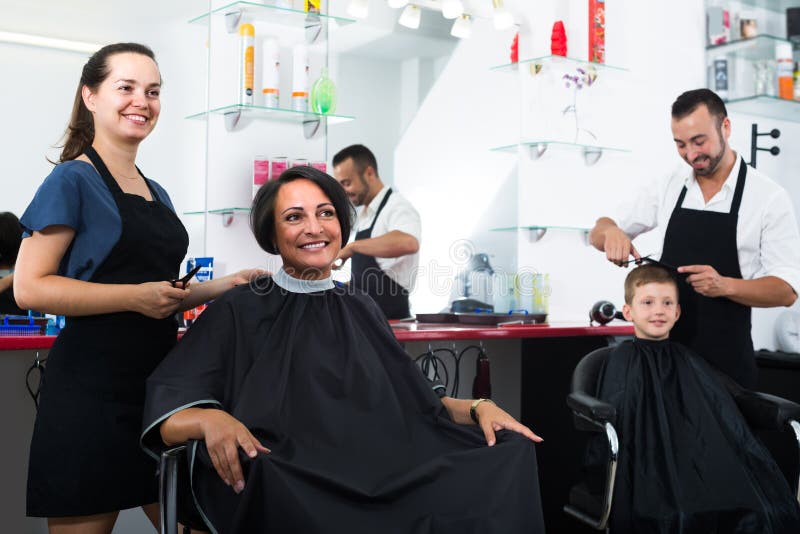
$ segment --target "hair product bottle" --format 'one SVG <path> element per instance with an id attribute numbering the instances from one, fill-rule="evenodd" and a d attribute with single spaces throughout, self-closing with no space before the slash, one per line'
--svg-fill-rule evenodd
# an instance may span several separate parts
<path id="1" fill-rule="evenodd" d="M 254 42 L 255 30 L 252 24 L 245 23 L 239 26 L 239 33 L 241 45 L 239 68 L 239 104 L 253 105 L 254 83 Z"/>
<path id="2" fill-rule="evenodd" d="M 792 44 L 788 42 L 781 42 L 776 44 L 777 73 L 778 83 L 778 94 L 779 98 L 792 100 L 794 96 L 793 83 L 793 65 Z"/>
<path id="3" fill-rule="evenodd" d="M 264 106 L 272 108 L 280 108 L 279 90 L 280 82 L 280 71 L 279 48 L 278 41 L 273 37 L 265 38 L 262 45 L 262 52 L 263 64 L 262 75 L 263 87 L 262 92 L 264 96 Z"/>
<path id="4" fill-rule="evenodd" d="M 726 100 L 729 98 L 729 86 L 728 63 L 726 56 L 721 56 L 713 59 L 713 74 L 714 78 L 711 86 L 721 99 Z"/>
<path id="5" fill-rule="evenodd" d="M 305 45 L 299 44 L 293 48 L 293 73 L 292 96 L 292 109 L 296 111 L 308 111 L 309 89 L 309 76 L 308 53 Z"/>
<path id="6" fill-rule="evenodd" d="M 336 89 L 335 85 L 328 75 L 328 68 L 323 66 L 320 78 L 315 81 L 311 88 L 311 110 L 316 113 L 323 114 L 334 113 L 336 105 Z"/>

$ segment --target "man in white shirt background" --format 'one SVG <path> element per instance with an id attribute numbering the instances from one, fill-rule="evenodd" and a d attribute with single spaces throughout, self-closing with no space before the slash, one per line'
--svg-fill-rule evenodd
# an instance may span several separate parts
<path id="1" fill-rule="evenodd" d="M 756 370 L 751 334 L 751 307 L 791 306 L 795 301 L 800 284 L 800 235 L 790 198 L 782 187 L 744 162 L 727 144 L 732 127 L 723 101 L 709 89 L 698 89 L 681 94 L 672 105 L 672 132 L 679 155 L 692 167 L 672 174 L 643 189 L 634 203 L 618 218 L 600 217 L 590 235 L 591 243 L 617 265 L 623 265 L 632 256 L 635 260 L 641 257 L 630 240 L 653 229 L 664 237 L 660 262 L 677 267 L 682 315 L 670 337 L 685 344 L 746 387 L 755 386 Z"/>
<path id="2" fill-rule="evenodd" d="M 388 319 L 400 319 L 410 316 L 408 293 L 413 289 L 419 261 L 419 250 L 421 235 L 421 224 L 419 214 L 409 202 L 397 192 L 383 184 L 378 173 L 378 166 L 374 154 L 365 146 L 358 144 L 342 149 L 332 160 L 334 176 L 343 187 L 354 206 L 359 207 L 355 238 L 342 249 L 338 257 L 343 261 L 351 259 L 352 283 L 367 292 L 378 304 Z"/>

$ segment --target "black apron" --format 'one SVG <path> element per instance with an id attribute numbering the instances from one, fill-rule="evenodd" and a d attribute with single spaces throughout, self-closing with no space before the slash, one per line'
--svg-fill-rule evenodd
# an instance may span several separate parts
<path id="1" fill-rule="evenodd" d="M 354 286 L 363 290 L 375 301 L 383 312 L 387 319 L 401 319 L 410 316 L 409 299 L 409 291 L 396 282 L 381 269 L 374 257 L 356 253 L 351 258 L 352 277 Z M 388 190 L 377 210 L 370 227 L 357 233 L 355 241 L 371 238 L 374 227 L 378 217 L 386 204 L 393 190 Z"/>
<path id="2" fill-rule="evenodd" d="M 135 507 L 157 501 L 156 464 L 139 447 L 145 380 L 176 342 L 177 323 L 174 317 L 153 319 L 135 312 L 121 312 L 90 316 L 68 317 L 64 328 L 51 349 L 41 389 L 40 403 L 31 446 L 27 500 L 28 516 L 52 517 L 89 515 Z M 148 183 L 153 201 L 122 191 L 92 147 L 85 151 L 113 195 L 120 215 L 122 228 L 119 240 L 89 281 L 110 284 L 137 284 L 175 278 L 188 246 L 188 234 L 178 218 Z"/>
<path id="3" fill-rule="evenodd" d="M 711 298 L 700 295 L 681 277 L 679 284 L 679 297 L 682 314 L 671 333 L 670 337 L 692 349 L 746 388 L 753 388 L 756 383 L 757 372 L 751 334 L 751 308 L 723 297 Z M 687 191 L 684 185 L 672 214 L 665 234 L 662 258 L 663 263 L 677 266 L 688 265 L 711 265 L 721 276 L 742 278 L 739 262 L 737 242 L 737 222 L 747 171 L 745 161 L 741 160 L 734 196 L 729 213 L 686 209 L 681 206 Z"/>

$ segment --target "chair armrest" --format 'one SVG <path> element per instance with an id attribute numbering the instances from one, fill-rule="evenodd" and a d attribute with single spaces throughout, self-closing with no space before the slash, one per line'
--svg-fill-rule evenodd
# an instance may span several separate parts
<path id="1" fill-rule="evenodd" d="M 593 421 L 600 424 L 608 422 L 614 425 L 616 417 L 616 410 L 612 405 L 589 395 L 581 391 L 577 391 L 570 393 L 567 397 L 567 405 L 575 414 L 580 415 Z"/>
<path id="2" fill-rule="evenodd" d="M 749 424 L 755 427 L 780 431 L 785 430 L 790 420 L 800 421 L 800 405 L 783 398 L 764 393 L 744 390 L 734 396 L 736 403 Z"/>

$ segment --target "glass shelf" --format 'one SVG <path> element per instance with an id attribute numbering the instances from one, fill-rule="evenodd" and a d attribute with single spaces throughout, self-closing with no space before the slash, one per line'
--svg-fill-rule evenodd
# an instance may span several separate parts
<path id="1" fill-rule="evenodd" d="M 250 208 L 234 207 L 230 208 L 223 208 L 208 210 L 207 213 L 211 214 L 248 213 L 251 211 Z M 189 211 L 183 212 L 183 215 L 202 215 L 206 213 L 203 209 L 198 211 Z"/>
<path id="2" fill-rule="evenodd" d="M 516 150 L 518 146 L 529 147 L 537 147 L 541 145 L 551 145 L 573 149 L 587 149 L 604 150 L 627 153 L 631 152 L 631 150 L 618 147 L 612 147 L 575 143 L 563 141 L 545 140 L 539 140 L 535 141 L 529 141 L 496 147 L 491 149 L 493 151 L 508 152 L 512 152 Z"/>
<path id="3" fill-rule="evenodd" d="M 257 2 L 237 1 L 212 10 L 210 13 L 206 12 L 189 20 L 189 23 L 207 24 L 211 15 L 224 15 L 231 12 L 240 11 L 245 19 L 249 21 L 259 21 L 304 29 L 306 22 L 318 20 L 324 24 L 330 21 L 343 25 L 354 23 L 355 19 L 319 14 L 310 14 L 306 11 L 287 8 Z"/>
<path id="4" fill-rule="evenodd" d="M 740 0 L 741 4 L 748 6 L 764 8 L 770 11 L 776 11 L 781 12 L 790 7 L 800 7 L 798 0 Z"/>
<path id="5" fill-rule="evenodd" d="M 775 57 L 775 45 L 778 43 L 792 43 L 789 40 L 771 35 L 765 34 L 750 38 L 737 40 L 718 45 L 710 45 L 705 48 L 709 58 L 713 59 L 714 55 L 727 55 L 750 60 L 758 60 L 771 59 Z"/>
<path id="6" fill-rule="evenodd" d="M 568 226 L 548 225 L 541 225 L 539 226 L 518 226 L 495 228 L 490 229 L 490 231 L 499 232 L 506 232 L 524 230 L 546 230 L 550 229 L 559 230 L 566 230 L 586 232 L 590 231 L 590 228 Z"/>
<path id="7" fill-rule="evenodd" d="M 221 217 L 222 226 L 226 228 L 230 226 L 233 222 L 235 215 L 248 214 L 251 212 L 250 208 L 233 207 L 231 208 L 223 208 L 204 211 L 193 211 L 183 212 L 183 215 L 205 215 L 206 213 L 211 214 L 220 215 Z"/>
<path id="8" fill-rule="evenodd" d="M 355 117 L 330 114 L 320 114 L 307 111 L 306 112 L 280 108 L 274 108 L 252 105 L 234 104 L 215 108 L 210 110 L 193 114 L 186 117 L 188 119 L 202 119 L 208 114 L 220 114 L 222 115 L 234 113 L 240 111 L 243 116 L 284 122 L 302 123 L 308 121 L 315 121 L 321 119 L 326 119 L 329 125 L 337 124 L 352 121 Z"/>
<path id="9" fill-rule="evenodd" d="M 522 60 L 516 63 L 510 63 L 491 67 L 490 70 L 496 71 L 509 72 L 517 71 L 520 66 L 526 66 L 531 69 L 531 74 L 537 74 L 541 68 L 552 66 L 571 67 L 582 67 L 591 66 L 600 71 L 608 70 L 606 71 L 629 72 L 629 69 L 612 65 L 556 55 L 547 55 L 545 56 Z"/>
<path id="10" fill-rule="evenodd" d="M 549 230 L 563 230 L 579 232 L 583 240 L 584 244 L 589 244 L 589 236 L 590 228 L 577 227 L 557 225 L 542 225 L 538 226 L 518 226 L 495 228 L 489 230 L 493 232 L 519 232 L 521 231 L 528 232 L 528 238 L 531 243 L 537 242 L 541 240 Z"/>
<path id="11" fill-rule="evenodd" d="M 603 153 L 607 151 L 614 153 L 630 153 L 630 150 L 624 148 L 574 143 L 562 141 L 544 140 L 529 141 L 492 148 L 491 151 L 513 153 L 517 152 L 518 147 L 522 147 L 527 152 L 529 157 L 533 160 L 539 159 L 550 151 L 551 147 L 560 150 L 565 150 L 574 151 L 582 153 L 586 164 L 591 165 L 597 162 Z"/>
<path id="12" fill-rule="evenodd" d="M 772 96 L 759 95 L 750 97 L 734 99 L 726 101 L 726 106 L 729 113 L 732 112 L 748 114 L 781 120 L 800 123 L 800 101 L 782 99 Z"/>

